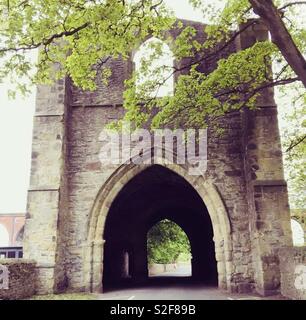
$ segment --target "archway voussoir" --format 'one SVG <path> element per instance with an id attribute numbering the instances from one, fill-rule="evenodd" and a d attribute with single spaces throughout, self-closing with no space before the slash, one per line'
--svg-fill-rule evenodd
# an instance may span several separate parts
<path id="1" fill-rule="evenodd" d="M 214 255 L 217 262 L 216 268 L 218 268 L 219 278 L 219 285 L 225 285 L 227 276 L 231 269 L 231 249 L 230 226 L 227 213 L 219 194 L 212 182 L 201 177 L 195 177 L 188 174 L 187 169 L 177 165 L 172 165 L 165 164 L 163 167 L 177 174 L 194 188 L 206 206 L 212 223 L 214 235 L 213 236 L 215 251 Z M 135 165 L 125 165 L 118 168 L 117 170 L 100 191 L 94 204 L 89 225 L 88 241 L 96 241 L 104 237 L 106 220 L 114 202 L 120 192 L 137 176 L 152 166 L 148 165 L 141 166 Z M 99 246 L 94 245 L 91 251 L 93 256 L 86 256 L 84 264 L 84 272 L 92 271 L 91 279 L 92 287 L 102 288 L 102 274 L 104 269 L 103 264 L 105 261 L 103 245 Z"/>

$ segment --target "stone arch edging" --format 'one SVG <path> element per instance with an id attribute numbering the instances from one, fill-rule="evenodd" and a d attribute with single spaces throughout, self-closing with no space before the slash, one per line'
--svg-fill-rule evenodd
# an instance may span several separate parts
<path id="1" fill-rule="evenodd" d="M 104 184 L 98 193 L 91 211 L 89 220 L 87 241 L 83 247 L 83 264 L 84 286 L 86 291 L 93 292 L 102 292 L 103 274 L 103 249 L 105 241 L 103 238 L 105 223 L 110 208 L 114 200 L 125 185 L 136 176 L 143 171 L 154 164 L 146 165 L 124 164 L 118 168 Z M 191 176 L 183 166 L 176 164 L 163 164 L 161 165 L 176 173 L 182 177 L 192 186 L 202 199 L 208 210 L 212 223 L 214 235 L 215 249 L 217 264 L 219 288 L 226 289 L 230 289 L 230 281 L 232 269 L 232 253 L 231 224 L 225 206 L 217 189 L 213 183 L 202 176 Z"/>

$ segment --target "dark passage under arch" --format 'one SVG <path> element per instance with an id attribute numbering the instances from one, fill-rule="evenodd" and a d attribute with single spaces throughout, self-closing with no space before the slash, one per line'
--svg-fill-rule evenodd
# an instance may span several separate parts
<path id="1" fill-rule="evenodd" d="M 103 289 L 128 284 L 144 284 L 148 279 L 147 246 L 147 233 L 152 226 L 163 219 L 172 220 L 180 226 L 188 236 L 190 242 L 192 255 L 192 281 L 196 280 L 205 283 L 217 285 L 217 270 L 212 224 L 206 207 L 201 198 L 192 186 L 182 177 L 170 170 L 158 165 L 154 165 L 141 172 L 125 185 L 113 202 L 106 220 L 104 235 L 105 243 L 103 266 Z"/>

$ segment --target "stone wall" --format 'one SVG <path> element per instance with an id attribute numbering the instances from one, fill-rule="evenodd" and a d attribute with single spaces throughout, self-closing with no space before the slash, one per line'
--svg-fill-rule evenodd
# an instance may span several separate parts
<path id="1" fill-rule="evenodd" d="M 249 223 L 249 227 L 252 244 L 253 268 L 255 273 L 254 278 L 257 292 L 263 295 L 268 295 L 276 293 L 280 290 L 280 275 L 278 261 L 277 250 L 282 247 L 292 245 L 292 239 L 288 198 L 286 181 L 284 179 L 281 145 L 277 115 L 277 107 L 274 97 L 274 91 L 270 89 L 262 93 L 256 102 L 257 109 L 253 110 L 245 110 L 243 116 L 245 121 L 243 137 L 244 141 L 244 152 L 246 181 L 248 202 Z M 240 49 L 245 49 L 254 43 L 254 41 L 261 41 L 268 38 L 268 31 L 263 24 L 258 24 L 242 33 L 240 39 Z"/>
<path id="2" fill-rule="evenodd" d="M 7 300 L 14 300 L 28 298 L 34 295 L 35 291 L 36 277 L 36 265 L 35 261 L 31 260 L 19 259 L 1 259 L 0 262 L 0 281 L 0 299 Z M 4 279 L 6 270 L 8 270 L 8 283 Z"/>
<path id="3" fill-rule="evenodd" d="M 62 259 L 62 252 L 65 243 L 62 239 L 64 235 L 62 229 L 65 224 L 65 220 L 63 216 L 67 211 L 65 204 L 66 192 L 65 177 L 64 173 L 66 165 L 66 127 L 68 99 L 70 95 L 68 88 L 70 84 L 68 80 L 59 80 L 51 86 L 41 85 L 37 87 L 36 110 L 33 124 L 34 124 L 32 144 L 32 156 L 30 186 L 28 193 L 28 202 L 23 245 L 24 254 L 24 258 L 37 260 L 38 274 L 38 293 L 52 293 L 56 287 L 62 287 L 65 282 L 65 276 L 61 269 L 61 264 L 58 264 L 56 259 Z M 56 274 L 54 271 L 57 266 Z"/>
<path id="4" fill-rule="evenodd" d="M 28 213 L 26 219 L 24 250 L 26 258 L 36 259 L 38 266 L 38 293 L 48 293 L 69 290 L 79 291 L 101 289 L 102 278 L 98 277 L 92 281 L 88 280 L 96 269 L 101 276 L 103 265 L 104 225 L 110 208 L 120 189 L 141 170 L 100 163 L 99 152 L 102 144 L 99 140 L 100 133 L 110 121 L 120 119 L 123 114 L 123 83 L 131 71 L 132 61 L 109 61 L 113 74 L 107 87 L 99 83 L 96 92 L 84 92 L 73 87 L 69 81 L 59 81 L 50 87 L 41 85 L 38 89 L 36 112 L 34 122 L 31 181 L 28 199 Z M 201 196 L 210 214 L 215 232 L 214 237 L 219 276 L 219 286 L 235 292 L 252 291 L 255 287 L 262 295 L 279 290 L 279 279 L 274 276 L 280 272 L 274 254 L 275 249 L 290 244 L 290 217 L 288 207 L 287 187 L 284 181 L 277 118 L 277 108 L 273 99 L 273 92 L 269 91 L 259 101 L 258 110 L 251 112 L 234 112 L 220 119 L 220 125 L 224 130 L 221 137 L 212 126 L 208 128 L 208 170 L 204 177 L 195 178 L 187 177 L 183 168 L 176 168 L 176 172 L 186 179 Z M 251 41 L 267 39 L 268 33 L 261 29 L 252 28 L 229 47 L 227 54 L 249 46 Z M 217 60 L 201 65 L 201 71 L 208 73 L 214 69 Z M 203 39 L 203 25 L 184 21 L 188 25 L 192 24 L 199 32 L 199 37 Z M 175 38 L 177 29 L 170 35 Z M 95 229 L 93 238 L 90 231 Z"/>
<path id="5" fill-rule="evenodd" d="M 279 251 L 280 266 L 281 278 L 281 294 L 292 299 L 306 300 L 306 246 L 302 247 L 294 247 L 284 248 Z"/>
<path id="6" fill-rule="evenodd" d="M 165 273 L 175 273 L 179 268 L 184 267 L 185 267 L 186 270 L 188 270 L 188 266 L 190 263 L 190 275 L 191 273 L 191 262 L 188 263 L 178 263 L 166 264 L 162 264 L 154 263 L 150 265 L 149 266 L 148 270 L 149 276 L 152 276 L 161 275 Z M 191 276 L 187 273 L 183 275 L 187 277 Z"/>
<path id="7" fill-rule="evenodd" d="M 108 63 L 112 66 L 123 70 L 119 75 L 115 68 L 108 89 L 98 83 L 98 89 L 92 93 L 86 93 L 76 89 L 72 88 L 71 106 L 69 110 L 68 131 L 69 157 L 67 172 L 69 184 L 69 213 L 66 233 L 69 235 L 65 244 L 67 248 L 65 260 L 65 267 L 70 288 L 74 290 L 82 290 L 83 271 L 81 267 L 82 263 L 83 249 L 82 245 L 86 243 L 89 219 L 94 202 L 100 189 L 116 171 L 119 167 L 101 164 L 98 156 L 102 144 L 99 140 L 100 132 L 104 129 L 106 124 L 123 116 L 124 111 L 122 107 L 123 80 L 128 75 L 130 63 L 115 61 Z M 250 234 L 248 230 L 249 216 L 245 188 L 244 160 L 242 156 L 243 150 L 241 113 L 237 112 L 221 119 L 219 124 L 224 130 L 222 137 L 215 132 L 214 128 L 209 128 L 208 149 L 209 160 L 206 181 L 212 181 L 220 194 L 225 205 L 230 219 L 233 233 L 232 238 L 234 249 L 228 256 L 228 269 L 233 267 L 231 275 L 233 286 L 230 290 L 240 291 L 242 287 L 252 290 L 254 286 L 253 277 Z M 203 71 L 209 72 L 216 61 L 202 67 Z M 202 30 L 203 25 L 189 22 L 198 30 Z M 173 30 L 171 36 L 176 37 L 177 30 Z M 236 51 L 235 47 L 231 46 L 228 51 Z"/>

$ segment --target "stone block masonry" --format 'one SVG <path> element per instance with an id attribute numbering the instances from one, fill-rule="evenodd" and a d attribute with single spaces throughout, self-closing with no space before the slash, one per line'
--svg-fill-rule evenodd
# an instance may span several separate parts
<path id="1" fill-rule="evenodd" d="M 119 58 L 108 62 L 113 72 L 107 86 L 98 82 L 95 92 L 85 92 L 74 87 L 68 78 L 57 82 L 51 86 L 39 86 L 34 124 L 31 179 L 29 192 L 24 241 L 24 258 L 37 260 L 37 294 L 71 291 L 102 292 L 106 283 L 115 283 L 120 273 L 123 253 L 129 254 L 133 279 L 141 281 L 147 276 L 146 245 L 146 234 L 148 228 L 171 212 L 190 235 L 195 253 L 193 275 L 204 276 L 217 270 L 216 280 L 220 288 L 236 292 L 249 292 L 256 291 L 264 295 L 279 293 L 281 277 L 276 251 L 284 246 L 292 246 L 287 188 L 284 178 L 276 105 L 273 96 L 273 90 L 266 90 L 258 100 L 256 110 L 244 110 L 230 113 L 218 120 L 223 133 L 219 134 L 214 126 L 208 126 L 207 150 L 208 156 L 206 177 L 193 177 L 188 174 L 188 166 L 174 164 L 170 166 L 110 165 L 99 161 L 99 152 L 102 146 L 99 140 L 100 133 L 110 121 L 121 119 L 124 113 L 123 104 L 124 81 L 130 76 L 133 67 L 132 54 L 131 59 L 123 60 Z M 223 58 L 233 53 L 251 46 L 254 42 L 268 39 L 268 31 L 259 23 L 243 32 L 225 51 Z M 205 41 L 204 25 L 183 20 L 183 26 L 193 26 L 197 31 L 196 39 Z M 207 74 L 214 70 L 220 57 L 216 57 L 215 61 L 200 66 L 200 71 Z M 205 259 L 209 256 L 214 264 L 210 271 L 203 268 Z M 211 224 L 213 234 L 203 242 L 202 236 L 207 235 L 205 227 Z M 169 30 L 169 38 L 175 39 L 181 30 Z M 173 62 L 177 66 L 190 62 L 189 58 Z M 210 243 L 206 248 L 201 247 L 201 243 Z"/>
<path id="2" fill-rule="evenodd" d="M 35 294 L 36 276 L 36 262 L 32 260 L 18 259 L 0 259 L 0 264 L 2 272 L 0 274 L 0 300 L 14 300 L 28 298 Z M 8 274 L 8 279 L 7 283 L 4 277 Z M 7 274 L 4 270 L 8 270 Z"/>
<path id="3" fill-rule="evenodd" d="M 306 300 L 306 246 L 301 247 L 296 247 L 282 248 L 279 252 L 280 265 L 281 279 L 281 291 L 282 295 L 297 300 Z"/>

